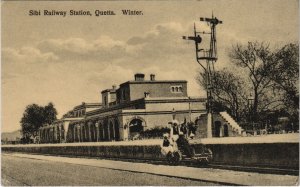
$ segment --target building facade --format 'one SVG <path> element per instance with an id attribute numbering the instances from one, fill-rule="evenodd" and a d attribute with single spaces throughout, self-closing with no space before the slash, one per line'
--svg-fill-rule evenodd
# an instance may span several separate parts
<path id="1" fill-rule="evenodd" d="M 101 91 L 101 103 L 83 103 L 75 107 L 63 116 L 64 117 L 50 125 L 46 125 L 39 130 L 40 139 L 41 143 L 78 142 L 118 141 L 135 139 L 139 137 L 140 133 L 146 130 L 161 127 L 166 127 L 176 114 L 176 120 L 182 122 L 184 121 L 197 123 L 197 120 L 201 122 L 200 116 L 206 115 L 206 98 L 194 98 L 188 97 L 187 90 L 187 81 L 183 80 L 172 80 L 164 81 L 155 79 L 155 75 L 151 74 L 149 80 L 145 80 L 145 74 L 135 74 L 134 80 L 125 82 L 119 85 L 119 88 L 112 86 L 112 88 Z M 200 132 L 197 134 L 203 134 L 207 133 L 206 123 L 197 124 L 204 127 L 197 128 L 204 132 Z"/>

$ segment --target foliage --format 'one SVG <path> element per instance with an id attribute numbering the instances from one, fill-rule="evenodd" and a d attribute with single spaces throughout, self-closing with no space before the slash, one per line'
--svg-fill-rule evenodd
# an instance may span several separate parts
<path id="1" fill-rule="evenodd" d="M 57 118 L 56 115 L 57 117 L 57 112 L 53 104 L 53 103 L 50 102 L 49 104 L 44 107 L 44 111 L 45 121 L 46 124 L 50 124 L 54 122 Z"/>
<path id="2" fill-rule="evenodd" d="M 24 112 L 20 122 L 21 124 L 22 134 L 23 138 L 21 139 L 25 142 L 29 142 L 30 137 L 35 137 L 39 128 L 46 124 L 50 124 L 58 118 L 56 118 L 57 112 L 52 103 L 50 103 L 46 106 L 44 107 L 36 104 L 32 104 L 27 106 Z"/>
<path id="3" fill-rule="evenodd" d="M 284 103 L 287 108 L 291 110 L 289 113 L 293 113 L 297 112 L 293 109 L 298 109 L 299 107 L 299 45 L 295 44 L 288 44 L 279 50 L 274 56 L 274 60 L 276 61 L 276 65 L 275 66 L 270 73 L 270 77 L 274 83 L 274 89 L 285 92 L 284 93 Z"/>
<path id="4" fill-rule="evenodd" d="M 256 42 L 248 42 L 247 46 L 238 44 L 232 47 L 229 56 L 237 71 L 225 69 L 217 71 L 213 74 L 213 83 L 212 92 L 215 108 L 224 109 L 232 115 L 237 121 L 247 121 L 262 122 L 266 120 L 266 115 L 271 111 L 280 111 L 275 114 L 283 114 L 296 124 L 298 122 L 299 108 L 299 44 L 288 44 L 277 50 L 271 50 L 268 44 Z M 197 78 L 200 85 L 205 89 L 207 89 L 204 81 L 206 77 L 205 73 L 200 73 Z"/>
<path id="5" fill-rule="evenodd" d="M 170 133 L 170 129 L 167 127 L 161 127 L 157 126 L 151 129 L 146 129 L 146 130 L 141 132 L 140 135 L 141 137 L 146 138 L 162 138 L 164 133 Z"/>

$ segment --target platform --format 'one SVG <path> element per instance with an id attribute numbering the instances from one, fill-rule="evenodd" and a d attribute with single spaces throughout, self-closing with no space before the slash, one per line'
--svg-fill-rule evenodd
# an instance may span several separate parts
<path id="1" fill-rule="evenodd" d="M 276 186 L 297 185 L 299 177 L 297 176 L 284 175 L 268 174 L 264 174 L 249 172 L 234 171 L 218 169 L 206 168 L 197 168 L 182 166 L 176 166 L 156 165 L 144 163 L 130 163 L 122 161 L 118 161 L 99 159 L 74 158 L 64 157 L 50 156 L 36 155 L 13 153 L 8 156 L 43 160 L 48 161 L 52 161 L 72 164 L 76 164 L 96 167 L 107 168 L 117 170 L 128 171 L 166 176 L 188 179 L 218 183 L 224 185 L 255 185 L 259 186 L 264 185 L 272 185 Z"/>

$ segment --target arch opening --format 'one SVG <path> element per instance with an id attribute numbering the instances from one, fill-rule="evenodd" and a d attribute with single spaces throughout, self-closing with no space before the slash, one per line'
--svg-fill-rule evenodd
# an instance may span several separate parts
<path id="1" fill-rule="evenodd" d="M 119 125 L 120 127 L 118 120 L 116 119 L 114 124 L 115 126 L 114 125 L 115 135 L 115 140 L 118 141 L 120 140 L 120 134 L 119 127 L 120 129 Z"/>
<path id="2" fill-rule="evenodd" d="M 140 137 L 140 133 L 144 130 L 143 123 L 144 122 L 140 119 L 133 119 L 129 124 L 129 139 L 138 139 Z"/>
<path id="3" fill-rule="evenodd" d="M 213 130 L 214 134 L 214 137 L 220 137 L 221 123 L 220 121 L 215 121 L 214 126 L 214 132 Z"/>
<path id="4" fill-rule="evenodd" d="M 226 124 L 224 124 L 224 137 L 228 137 L 229 135 L 228 129 L 228 125 Z"/>

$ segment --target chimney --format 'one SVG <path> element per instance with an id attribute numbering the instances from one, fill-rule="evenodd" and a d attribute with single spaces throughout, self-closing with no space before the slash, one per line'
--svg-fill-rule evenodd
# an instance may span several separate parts
<path id="1" fill-rule="evenodd" d="M 151 81 L 155 81 L 155 74 L 150 74 L 150 79 Z"/>
<path id="2" fill-rule="evenodd" d="M 145 75 L 141 73 L 137 73 L 134 75 L 135 81 L 144 81 L 144 79 Z"/>
<path id="3" fill-rule="evenodd" d="M 115 90 L 116 90 L 116 85 L 112 85 L 112 89 Z"/>

